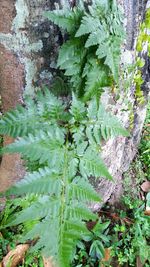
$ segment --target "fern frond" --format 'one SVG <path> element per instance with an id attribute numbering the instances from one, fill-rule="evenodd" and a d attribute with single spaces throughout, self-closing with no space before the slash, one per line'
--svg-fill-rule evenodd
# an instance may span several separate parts
<path id="1" fill-rule="evenodd" d="M 81 200 L 86 202 L 89 201 L 97 201 L 95 202 L 101 201 L 101 200 L 100 196 L 96 193 L 94 189 L 90 183 L 84 179 L 80 177 L 79 178 L 77 181 L 73 181 L 70 185 L 70 189 L 71 188 L 69 191 L 70 197 L 72 199 L 76 199 L 80 201 Z"/>
<path id="2" fill-rule="evenodd" d="M 92 16 L 97 16 L 98 14 L 107 18 L 107 15 L 110 10 L 111 10 L 112 2 L 115 2 L 112 0 L 113 1 L 105 0 L 100 1 L 98 0 L 94 0 L 93 3 L 93 5 L 91 6 L 89 6 L 89 11 Z"/>
<path id="3" fill-rule="evenodd" d="M 85 134 L 84 133 L 85 127 L 82 125 L 78 126 L 80 127 L 73 127 L 71 130 L 73 137 L 73 139 L 76 145 L 78 145 L 78 144 L 83 142 Z"/>
<path id="4" fill-rule="evenodd" d="M 82 235 L 87 234 L 89 233 L 87 228 L 85 224 L 85 222 L 75 219 L 70 219 L 72 220 L 66 220 L 65 223 L 64 221 L 67 232 L 69 229 L 69 231 L 73 230 L 73 231 L 77 232 L 77 231 L 81 233 Z"/>
<path id="5" fill-rule="evenodd" d="M 21 212 L 10 218 L 11 222 L 8 221 L 6 227 L 18 224 L 31 223 L 31 227 L 26 232 L 23 240 L 35 239 L 36 243 L 32 250 L 41 250 L 42 254 L 49 256 L 53 255 L 60 267 L 69 267 L 73 257 L 77 241 L 82 238 L 88 231 L 84 221 L 93 220 L 97 220 L 97 215 L 92 212 L 87 206 L 88 201 L 100 202 L 100 197 L 89 183 L 87 178 L 93 176 L 97 178 L 100 177 L 112 178 L 110 174 L 99 155 L 101 138 L 107 139 L 107 138 L 121 134 L 127 136 L 127 132 L 116 119 L 115 117 L 107 113 L 103 107 L 99 104 L 99 99 L 104 87 L 112 84 L 113 79 L 117 80 L 122 32 L 120 34 L 121 26 L 121 19 L 119 18 L 118 9 L 113 5 L 113 1 L 101 1 L 95 0 L 92 5 L 86 6 L 86 11 L 82 0 L 82 9 L 77 8 L 72 10 L 56 10 L 45 14 L 50 20 L 60 27 L 67 30 L 70 38 L 61 48 L 58 59 L 58 67 L 65 71 L 65 75 L 70 77 L 69 81 L 75 92 L 81 98 L 81 102 L 74 94 L 72 98 L 72 104 L 65 106 L 62 101 L 53 96 L 46 88 L 44 93 L 39 92 L 33 101 L 32 99 L 26 99 L 26 106 L 10 112 L 5 115 L 0 122 L 0 134 L 7 134 L 16 137 L 20 137 L 16 141 L 3 149 L 4 152 L 13 153 L 19 152 L 32 163 L 37 162 L 37 171 L 26 175 L 24 179 L 18 183 L 5 193 L 8 195 L 14 194 L 20 196 L 26 194 L 30 196 L 34 195 L 36 198 L 31 201 L 31 205 L 26 208 L 21 206 Z M 88 101 L 94 96 L 96 96 L 96 101 Z M 44 167 L 40 169 L 40 164 Z"/>
<path id="6" fill-rule="evenodd" d="M 64 231 L 63 239 L 64 243 L 61 247 L 60 245 L 59 255 L 60 263 L 62 267 L 68 267 L 70 266 L 70 262 L 72 262 L 72 258 L 73 259 L 76 247 L 75 243 L 76 244 L 78 240 L 81 240 L 82 236 L 80 233 L 81 232 L 67 231 L 65 233 Z"/>
<path id="7" fill-rule="evenodd" d="M 96 155 L 96 151 L 93 151 L 93 148 L 92 150 L 90 146 L 85 152 L 84 156 L 80 159 L 80 166 L 79 164 L 81 174 L 82 174 L 84 178 L 86 174 L 87 177 L 93 176 L 97 178 L 100 177 L 105 177 L 109 179 L 112 179 L 112 177 L 108 171 L 107 167 L 105 165 L 101 159 L 98 153 Z"/>
<path id="8" fill-rule="evenodd" d="M 79 160 L 76 158 L 72 158 L 70 161 L 70 166 L 68 168 L 68 173 L 70 178 L 74 178 L 76 175 L 78 170 Z"/>
<path id="9" fill-rule="evenodd" d="M 74 26 L 74 20 L 72 14 L 69 9 L 65 10 L 60 10 L 48 11 L 44 13 L 44 16 L 50 20 L 55 24 L 60 27 L 67 30 L 68 32 L 71 31 Z"/>
<path id="10" fill-rule="evenodd" d="M 88 5 L 86 11 L 83 7 L 79 12 L 79 8 L 71 10 L 56 10 L 46 14 L 51 20 L 59 26 L 65 28 L 70 34 L 73 29 L 73 34 L 70 35 L 70 39 L 64 44 L 63 44 L 58 57 L 58 65 L 60 69 L 65 70 L 65 75 L 70 77 L 70 81 L 80 97 L 86 94 L 84 100 L 89 100 L 94 95 L 98 95 L 97 98 L 101 95 L 101 88 L 103 88 L 110 85 L 113 79 L 118 82 L 119 63 L 121 51 L 120 47 L 123 39 L 124 39 L 124 34 L 121 13 L 114 1 L 109 2 L 107 1 L 93 1 L 92 5 Z M 89 72 L 87 72 L 85 76 L 85 70 L 89 62 L 89 55 L 95 58 L 97 59 L 97 63 L 93 65 Z M 73 25 L 77 25 L 76 29 Z M 77 23 L 74 23 L 76 19 Z M 109 80 L 111 75 L 111 81 Z"/>
<path id="11" fill-rule="evenodd" d="M 38 239 L 36 243 L 30 250 L 32 252 L 40 250 L 44 256 L 49 257 L 49 255 L 55 255 L 56 259 L 58 259 L 58 256 L 57 258 L 59 247 L 58 248 L 59 240 L 59 228 L 58 221 L 54 220 L 50 215 L 46 215 L 45 219 L 39 221 L 35 224 L 33 226 L 31 230 L 27 233 L 24 236 L 21 240 L 21 242 L 25 242 L 25 241 L 33 239 Z M 49 237 L 49 238 L 46 237 L 50 236 Z M 46 239 L 46 243 L 45 241 Z"/>
<path id="12" fill-rule="evenodd" d="M 59 250 L 60 266 L 65 267 L 69 267 L 72 260 L 73 259 L 76 247 L 77 241 L 83 239 L 84 235 L 87 235 L 88 231 L 84 222 L 81 220 L 80 219 L 76 220 L 68 219 L 70 220 L 64 221 L 64 223 L 63 240 L 62 238 L 63 243 L 61 245 Z"/>
<path id="13" fill-rule="evenodd" d="M 36 100 L 36 108 L 40 117 L 48 121 L 49 120 L 55 120 L 57 121 L 62 119 L 64 114 L 65 106 L 62 102 L 61 100 L 56 97 L 46 88 L 44 88 L 44 93 L 40 91 L 37 93 Z"/>
<path id="14" fill-rule="evenodd" d="M 57 127 L 53 126 L 54 127 L 49 127 L 49 131 L 45 132 L 46 131 L 41 131 L 35 135 L 36 136 L 30 134 L 29 136 L 22 138 L 20 138 L 13 143 L 4 148 L 3 149 L 3 153 L 16 153 L 18 152 L 27 157 L 30 161 L 34 161 L 39 160 L 40 165 L 41 164 L 46 162 L 51 166 L 55 165 L 57 161 L 57 164 L 63 162 L 64 154 L 64 150 L 63 146 L 64 142 L 64 138 L 65 138 L 63 130 L 62 130 Z"/>
<path id="15" fill-rule="evenodd" d="M 100 44 L 100 43 L 105 41 L 107 37 L 108 39 L 109 35 L 106 31 L 105 32 L 102 26 L 100 24 L 99 27 L 95 29 L 90 33 L 86 42 L 85 45 L 86 48 L 96 45 Z"/>
<path id="16" fill-rule="evenodd" d="M 68 207 L 69 208 L 66 208 L 67 217 L 69 220 L 74 218 L 75 219 L 84 220 L 88 221 L 89 220 L 95 220 L 97 219 L 97 215 L 95 214 L 86 207 L 85 205 L 81 204 L 76 204 L 74 203 L 73 205 Z"/>
<path id="17" fill-rule="evenodd" d="M 116 37 L 111 38 L 113 39 L 106 40 L 106 41 L 101 43 L 98 48 L 96 52 L 96 54 L 98 57 L 100 59 L 105 57 L 105 59 L 104 64 L 105 64 L 110 68 L 115 79 L 116 82 L 118 79 L 118 72 L 120 59 L 121 51 L 120 49 L 121 43 L 122 42 L 120 38 Z"/>
<path id="18" fill-rule="evenodd" d="M 55 24 L 61 28 L 65 29 L 66 30 L 70 33 L 74 32 L 77 27 L 79 24 L 82 17 L 83 12 L 82 9 L 76 8 L 75 7 L 72 11 L 69 9 L 57 10 L 44 12 L 44 16 L 50 20 Z"/>
<path id="19" fill-rule="evenodd" d="M 96 141 L 95 137 L 93 133 L 93 128 L 96 128 L 92 125 L 88 126 L 86 128 L 86 135 L 88 139 L 89 144 L 93 146 L 97 145 L 96 144 Z M 98 142 L 97 142 L 98 145 L 100 143 Z"/>
<path id="20" fill-rule="evenodd" d="M 60 203 L 58 199 L 54 200 L 48 196 L 41 196 L 43 197 L 39 197 L 35 202 L 31 203 L 31 206 L 18 213 L 17 214 L 14 219 L 11 219 L 11 222 L 7 224 L 7 226 L 11 226 L 20 224 L 24 222 L 38 220 L 44 218 L 48 215 L 53 214 L 53 216 L 57 216 L 59 211 Z"/>
<path id="21" fill-rule="evenodd" d="M 97 105 L 96 100 L 92 100 L 89 104 L 88 109 L 88 117 L 90 121 L 89 125 L 86 130 L 86 133 L 90 142 L 91 143 L 95 143 L 100 144 L 101 138 L 101 136 L 104 140 L 121 135 L 124 136 L 129 136 L 129 132 L 123 127 L 118 119 L 105 110 L 102 104 L 101 104 L 98 109 Z"/>
<path id="22" fill-rule="evenodd" d="M 0 123 L 0 134 L 12 136 L 12 137 L 25 136 L 27 133 L 32 132 L 39 128 L 39 118 L 37 113 L 34 109 L 30 110 L 31 109 L 27 110 L 27 109 L 20 106 L 19 106 L 15 109 L 17 110 L 12 110 L 8 112 L 1 118 Z"/>
<path id="23" fill-rule="evenodd" d="M 107 87 L 111 85 L 111 80 L 108 75 L 109 71 L 108 71 L 107 67 L 103 66 L 101 66 L 97 60 L 93 60 L 91 66 L 87 75 L 86 85 L 85 88 L 85 93 L 83 98 L 85 102 L 86 101 L 93 98 L 93 96 L 95 96 L 97 92 L 97 91 L 101 91 L 101 95 L 103 91 L 102 89 L 103 87 Z"/>
<path id="24" fill-rule="evenodd" d="M 59 174 L 56 173 L 51 169 L 47 167 L 44 168 L 39 170 L 32 173 L 27 174 L 24 178 L 13 186 L 5 193 L 7 195 L 5 196 L 13 195 L 20 196 L 26 194 L 54 194 L 58 196 L 60 194 L 61 190 L 61 184 Z"/>
<path id="25" fill-rule="evenodd" d="M 85 54 L 84 47 L 82 47 L 82 43 L 80 40 L 73 38 L 75 39 L 69 40 L 64 44 L 62 46 L 60 50 L 58 59 L 57 64 L 60 69 L 62 69 L 66 70 L 66 75 L 69 76 L 73 76 L 79 74 L 81 66 L 80 66 L 82 62 L 84 55 Z"/>
<path id="26" fill-rule="evenodd" d="M 65 107 L 62 103 L 62 101 L 57 98 L 53 95 L 51 94 L 49 90 L 45 88 L 44 93 L 44 95 L 42 92 L 38 92 L 38 93 L 34 102 L 31 98 L 27 98 L 25 101 L 25 107 L 19 106 L 14 110 L 12 110 L 6 113 L 0 120 L 0 134 L 7 135 L 14 137 L 21 137 L 25 136 L 30 133 L 33 134 L 38 130 L 40 129 L 41 122 L 43 124 L 42 129 L 45 130 L 49 128 L 50 122 L 56 121 L 63 120 L 65 117 Z"/>
<path id="27" fill-rule="evenodd" d="M 74 39 L 73 41 L 71 40 L 68 41 L 62 45 L 62 46 L 59 52 L 59 56 L 58 58 L 57 65 L 60 67 L 66 62 L 70 60 L 70 58 L 73 58 L 76 52 L 77 47 L 76 49 L 77 42 L 74 43 Z"/>
<path id="28" fill-rule="evenodd" d="M 80 36 L 88 34 L 90 33 L 96 30 L 94 29 L 97 28 L 100 26 L 101 26 L 100 21 L 98 18 L 95 18 L 87 14 L 87 15 L 82 18 L 81 24 L 75 36 L 78 37 L 82 37 Z"/>
<path id="29" fill-rule="evenodd" d="M 84 155 L 84 153 L 89 144 L 88 141 L 83 141 L 81 142 L 77 142 L 77 145 L 76 152 L 79 157 Z"/>
<path id="30" fill-rule="evenodd" d="M 78 100 L 74 94 L 72 96 L 72 101 L 71 105 L 70 112 L 72 115 L 75 121 L 80 122 L 84 119 L 85 119 L 86 115 L 86 109 L 85 104 Z"/>
<path id="31" fill-rule="evenodd" d="M 97 118 L 98 116 L 98 122 L 100 125 L 101 133 L 102 137 L 106 140 L 106 139 L 120 135 L 125 136 L 129 136 L 129 132 L 124 128 L 122 126 L 118 119 L 117 121 L 117 119 L 116 116 L 111 115 L 110 113 L 106 112 L 103 106 L 101 104 L 98 111 L 98 113 Z"/>
<path id="32" fill-rule="evenodd" d="M 87 108 L 87 115 L 90 121 L 97 120 L 97 115 L 98 107 L 95 99 L 92 99 L 89 103 L 88 107 Z"/>

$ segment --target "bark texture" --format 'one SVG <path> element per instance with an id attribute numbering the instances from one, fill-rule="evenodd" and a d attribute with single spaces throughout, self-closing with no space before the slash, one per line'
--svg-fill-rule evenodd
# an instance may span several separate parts
<path id="1" fill-rule="evenodd" d="M 43 84 L 50 84 L 51 79 L 55 73 L 55 66 L 58 48 L 63 41 L 63 37 L 60 34 L 57 27 L 55 27 L 43 17 L 43 11 L 47 10 L 54 9 L 56 4 L 60 6 L 77 4 L 77 1 L 67 1 L 59 0 L 55 1 L 45 0 L 0 0 L 1 7 L 0 12 L 0 93 L 2 97 L 3 112 L 15 106 L 17 102 L 21 102 L 25 94 L 33 95 L 37 88 Z M 122 173 L 127 170 L 136 153 L 138 144 L 140 140 L 141 133 L 146 112 L 146 105 L 140 106 L 135 99 L 134 94 L 134 88 L 128 92 L 128 101 L 131 103 L 133 116 L 134 116 L 131 134 L 130 138 L 119 137 L 109 141 L 103 145 L 103 157 L 110 171 L 114 178 L 113 182 L 107 181 L 103 179 L 92 181 L 105 202 L 109 200 L 116 201 L 118 198 L 122 189 Z M 118 3 L 121 4 L 125 15 L 125 24 L 127 32 L 127 40 L 123 50 L 123 58 L 131 62 L 134 62 L 135 52 L 135 41 L 138 34 L 139 24 L 144 17 L 147 1 L 141 0 L 118 0 Z M 24 172 L 20 159 L 18 155 L 11 156 L 5 155 L 2 160 L 0 168 L 0 191 L 4 190 L 10 186 L 16 180 L 23 176 Z M 124 95 L 122 92 L 119 101 L 114 100 L 114 96 L 105 92 L 103 96 L 103 101 L 108 108 L 122 120 L 124 126 L 129 126 L 130 120 L 131 110 L 122 111 L 124 108 Z M 143 88 L 146 99 L 148 94 L 149 64 L 148 59 L 144 72 L 145 82 Z M 100 205 L 94 207 L 96 210 Z"/>

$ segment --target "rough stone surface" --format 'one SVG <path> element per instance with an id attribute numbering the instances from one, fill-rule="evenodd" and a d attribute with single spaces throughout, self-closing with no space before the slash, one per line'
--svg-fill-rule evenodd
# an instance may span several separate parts
<path id="1" fill-rule="evenodd" d="M 2 99 L 3 107 L 3 112 L 7 111 L 15 107 L 17 103 L 21 102 L 22 97 L 22 93 L 24 85 L 24 67 L 16 56 L 13 52 L 4 47 L 4 45 L 0 44 L 0 94 Z M 7 155 L 7 154 L 3 156 L 0 166 L 0 191 L 4 191 L 13 183 L 21 178 L 24 174 L 24 170 L 22 162 L 19 155 Z M 0 32 L 7 34 L 11 31 L 12 21 L 16 14 L 15 7 L 14 5 L 15 1 L 2 1 L 0 11 Z M 6 145 L 13 141 L 13 140 L 7 137 L 4 137 L 4 145 Z"/>
<path id="2" fill-rule="evenodd" d="M 9 188 L 11 185 L 19 180 L 24 176 L 25 172 L 24 168 L 23 167 L 23 163 L 21 159 L 20 160 L 20 155 L 16 154 L 10 155 L 12 154 L 5 154 L 2 159 L 2 161 L 0 167 L 0 192 L 2 192 Z M 4 142 L 4 146 L 9 144 L 13 142 L 15 140 L 11 139 L 13 138 L 5 137 Z"/>
<path id="3" fill-rule="evenodd" d="M 15 0 L 9 0 L 11 1 L 7 0 L 8 1 L 4 0 L 0 0 L 0 32 L 7 33 L 9 33 L 11 30 L 13 18 L 14 17 L 16 12 L 14 2 L 15 4 Z"/>
<path id="4" fill-rule="evenodd" d="M 7 17 L 8 23 L 3 23 L 0 29 L 0 44 L 1 42 L 0 55 L 4 58 L 0 61 L 1 91 L 4 109 L 5 111 L 15 105 L 25 94 L 33 95 L 38 86 L 45 84 L 50 84 L 50 79 L 55 73 L 55 67 L 58 48 L 63 41 L 63 37 L 59 32 L 57 27 L 55 27 L 43 17 L 43 11 L 55 8 L 56 4 L 60 6 L 76 4 L 78 1 L 67 1 L 59 0 L 55 1 L 39 0 L 6 0 L 8 1 L 0 0 L 1 6 L 0 22 L 6 21 L 5 14 L 8 7 Z M 125 96 L 123 92 L 123 84 L 122 89 L 121 97 L 118 102 L 106 92 L 103 96 L 103 101 L 109 110 L 121 119 L 125 127 L 129 127 L 129 118 L 132 111 L 134 118 L 133 125 L 130 138 L 119 137 L 113 140 L 109 140 L 103 147 L 103 157 L 110 171 L 114 178 L 113 182 L 102 179 L 95 182 L 93 178 L 92 181 L 105 202 L 110 199 L 113 202 L 119 198 L 122 188 L 122 173 L 127 170 L 136 153 L 137 145 L 139 142 L 145 116 L 146 110 L 146 105 L 140 106 L 136 101 L 134 97 L 134 88 L 131 89 L 126 97 L 132 108 L 129 111 L 124 104 L 124 100 Z M 124 46 L 124 52 L 122 58 L 127 60 L 127 63 L 132 64 L 135 57 L 135 41 L 138 34 L 139 23 L 143 19 L 145 12 L 146 1 L 142 0 L 117 0 L 124 10 L 125 18 L 124 24 L 127 30 L 127 40 Z M 11 184 L 12 180 L 9 183 L 9 173 L 14 171 L 17 178 L 21 177 L 17 169 L 18 161 L 14 155 L 14 164 L 15 170 L 11 164 L 9 167 L 9 157 L 7 161 L 7 168 L 4 162 L 6 155 L 2 161 L 1 168 L 6 170 L 5 175 L 0 177 L 0 182 L 6 179 L 8 183 L 5 188 Z M 149 90 L 147 82 L 149 81 L 148 60 L 144 72 L 145 82 L 143 89 L 146 98 Z M 94 206 L 95 210 L 102 205 Z M 10 99 L 6 99 L 8 95 L 11 95 Z"/>
<path id="5" fill-rule="evenodd" d="M 6 111 L 15 107 L 17 102 L 21 102 L 24 84 L 24 66 L 20 63 L 18 58 L 11 52 L 8 50 L 2 45 L 0 45 L 0 92 L 2 99 L 3 107 L 3 111 Z"/>

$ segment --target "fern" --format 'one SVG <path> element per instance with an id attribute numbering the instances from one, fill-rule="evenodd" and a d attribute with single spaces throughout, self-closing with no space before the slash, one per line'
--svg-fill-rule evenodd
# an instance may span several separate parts
<path id="1" fill-rule="evenodd" d="M 13 110 L 7 113 L 0 121 L 0 133 L 2 134 L 9 135 L 13 137 L 22 136 L 26 135 L 29 132 L 27 131 L 32 131 L 33 129 L 37 129 L 39 125 L 38 122 L 38 118 L 37 114 L 35 114 L 33 110 L 26 110 L 26 116 L 24 116 L 25 108 L 21 107 L 18 107 L 15 111 Z"/>
<path id="2" fill-rule="evenodd" d="M 111 175 L 100 157 L 101 141 L 121 135 L 128 136 L 128 132 L 122 127 L 120 122 L 106 111 L 99 100 L 105 86 L 109 86 L 118 79 L 120 48 L 123 37 L 121 14 L 114 1 L 101 1 L 95 0 L 92 5 L 84 5 L 81 0 L 78 8 L 52 11 L 44 13 L 51 21 L 69 33 L 69 40 L 61 47 L 57 64 L 59 68 L 65 71 L 65 75 L 70 77 L 70 82 L 74 89 L 70 105 L 64 105 L 61 100 L 52 95 L 48 89 L 38 93 L 34 100 L 26 98 L 24 107 L 20 107 L 5 114 L 0 121 L 0 134 L 10 135 L 17 138 L 15 142 L 3 148 L 3 153 L 14 153 L 19 152 L 26 161 L 34 165 L 36 162 L 36 171 L 28 172 L 22 180 L 13 186 L 6 192 L 6 196 L 30 197 L 35 196 L 29 205 L 11 217 L 2 228 L 20 224 L 31 224 L 20 241 L 24 242 L 31 239 L 35 239 L 35 244 L 31 250 L 40 250 L 46 256 L 53 256 L 59 267 L 69 267 L 73 257 L 77 242 L 87 234 L 86 221 L 91 220 L 97 220 L 97 215 L 90 210 L 87 203 L 101 201 L 100 197 L 89 182 L 91 176 L 97 178 L 102 177 L 112 179 Z"/>
<path id="3" fill-rule="evenodd" d="M 75 32 L 76 29 L 79 24 L 82 17 L 83 11 L 80 4 L 80 6 L 78 8 L 74 8 L 72 12 L 71 10 L 66 8 L 65 10 L 57 10 L 44 12 L 44 16 L 63 29 L 69 31 L 67 32 L 71 33 Z"/>
<path id="4" fill-rule="evenodd" d="M 30 134 L 27 137 L 18 139 L 16 142 L 10 145 L 6 148 L 5 147 L 4 152 L 19 152 L 23 155 L 27 157 L 30 161 L 34 161 L 39 160 L 39 164 L 45 163 L 50 164 L 48 165 L 53 166 L 53 163 L 54 165 L 57 158 L 57 164 L 61 163 L 63 161 L 64 153 L 63 145 L 64 137 L 63 132 L 61 132 L 61 130 L 57 128 L 55 132 L 54 128 L 50 128 L 50 131 L 47 132 L 41 131 L 34 136 Z"/>
<path id="5" fill-rule="evenodd" d="M 86 101 L 89 99 L 91 99 L 95 96 L 97 96 L 97 93 L 100 92 L 100 96 L 103 91 L 102 88 L 111 85 L 111 79 L 107 74 L 108 68 L 105 66 L 100 66 L 97 61 L 95 57 L 95 59 L 91 59 L 88 64 L 89 65 L 85 65 L 85 67 L 84 71 L 82 75 L 83 77 L 87 76 L 87 78 L 85 84 L 85 93 L 83 98 L 85 102 Z M 100 100 L 100 97 L 99 98 Z"/>
<path id="6" fill-rule="evenodd" d="M 113 137 L 120 135 L 127 136 L 129 136 L 129 132 L 123 128 L 122 129 L 121 123 L 117 120 L 115 116 L 110 115 L 109 113 L 105 111 L 104 107 L 101 105 L 98 111 L 98 115 L 97 116 L 98 118 L 97 123 L 100 123 L 101 127 L 101 134 L 102 136 L 105 140 L 110 138 Z"/>
<path id="7" fill-rule="evenodd" d="M 81 177 L 75 177 L 77 178 L 73 181 L 72 181 L 70 193 L 70 199 L 71 197 L 74 201 L 74 199 L 78 199 L 79 201 L 84 199 L 84 201 L 94 201 L 92 200 L 98 201 L 100 200 L 99 195 L 98 197 L 95 193 L 95 191 L 91 185 L 85 180 L 80 178 Z"/>
<path id="8" fill-rule="evenodd" d="M 48 91 L 50 90 L 45 89 L 43 94 L 40 92 L 37 94 L 36 101 L 34 101 L 30 99 L 26 99 L 25 107 L 19 106 L 16 109 L 9 112 L 4 115 L 0 121 L 0 134 L 9 135 L 13 137 L 24 136 L 28 134 L 33 134 L 40 129 L 40 127 L 42 122 L 42 129 L 46 129 L 45 130 L 49 129 L 49 126 L 53 120 L 64 120 L 66 117 L 64 110 L 65 109 L 61 101 L 54 96 Z"/>
<path id="9" fill-rule="evenodd" d="M 80 171 L 84 178 L 85 174 L 88 177 L 93 176 L 97 178 L 101 176 L 106 177 L 110 179 L 112 179 L 112 178 L 107 169 L 104 165 L 104 164 L 100 158 L 98 154 L 89 147 L 85 152 L 83 158 L 81 158 L 80 165 Z"/>
<path id="10" fill-rule="evenodd" d="M 79 100 L 73 95 L 70 109 L 66 112 L 66 107 L 56 98 L 47 91 L 45 94 L 39 93 L 34 101 L 27 99 L 24 108 L 21 109 L 21 115 L 19 116 L 18 110 L 10 112 L 3 117 L 0 125 L 0 131 L 5 128 L 5 133 L 17 136 L 18 132 L 18 123 L 20 119 L 19 133 L 24 136 L 20 136 L 14 143 L 3 148 L 3 152 L 15 153 L 19 152 L 31 162 L 39 161 L 39 166 L 43 163 L 43 168 L 39 168 L 35 172 L 27 173 L 23 180 L 22 180 L 12 187 L 6 192 L 6 196 L 15 195 L 21 197 L 27 195 L 32 197 L 33 193 L 36 197 L 29 206 L 10 218 L 5 227 L 11 226 L 22 223 L 30 224 L 31 226 L 25 234 L 22 241 L 26 241 L 30 239 L 38 240 L 32 250 L 40 249 L 45 256 L 52 255 L 61 267 L 69 267 L 75 250 L 77 241 L 82 238 L 87 232 L 85 221 L 97 219 L 97 215 L 92 213 L 87 207 L 87 203 L 101 201 L 100 197 L 95 191 L 88 179 L 90 176 L 101 177 L 112 178 L 103 162 L 100 158 L 99 152 L 101 147 L 101 136 L 105 139 L 111 136 L 115 136 L 119 134 L 127 135 L 127 131 L 121 127 L 121 124 L 111 115 L 107 113 L 101 105 L 97 106 L 96 100 L 85 104 Z M 40 130 L 34 129 L 33 125 L 28 121 L 25 132 L 23 122 L 26 118 L 26 112 L 29 112 L 32 102 L 32 106 L 31 121 L 34 116 L 38 117 L 38 122 Z M 65 112 L 70 120 L 63 120 Z M 14 114 L 18 116 L 18 120 L 14 121 Z M 58 106 L 58 114 L 54 109 Z M 49 234 L 48 242 L 45 240 Z M 9 113 L 9 122 L 7 119 Z"/>
<path id="11" fill-rule="evenodd" d="M 47 13 L 47 17 L 57 25 L 67 30 L 69 34 L 69 40 L 64 44 L 62 46 L 59 53 L 58 62 L 59 69 L 65 70 L 65 75 L 71 76 L 71 82 L 77 94 L 86 101 L 90 99 L 99 92 L 98 95 L 101 95 L 102 88 L 109 86 L 114 82 L 118 82 L 120 57 L 121 51 L 121 45 L 125 35 L 124 34 L 122 19 L 122 15 L 115 1 L 100 1 L 94 0 L 92 5 L 88 5 L 88 8 L 82 8 L 82 10 L 76 8 L 71 11 L 65 10 L 55 10 Z M 77 23 L 76 22 L 76 17 L 80 18 Z"/>
<path id="12" fill-rule="evenodd" d="M 17 196 L 24 194 L 54 194 L 54 192 L 57 196 L 59 194 L 61 190 L 61 186 L 59 174 L 56 173 L 58 172 L 54 172 L 48 167 L 44 167 L 43 169 L 39 169 L 39 170 L 32 173 L 27 174 L 24 178 L 24 179 L 19 182 L 8 190 L 5 195 L 10 194 L 8 195 L 12 194 L 19 195 Z"/>

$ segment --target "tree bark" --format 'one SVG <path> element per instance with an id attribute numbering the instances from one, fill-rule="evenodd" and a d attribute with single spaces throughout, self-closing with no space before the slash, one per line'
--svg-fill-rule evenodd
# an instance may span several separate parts
<path id="1" fill-rule="evenodd" d="M 73 6 L 77 1 L 67 1 L 59 0 L 55 1 L 39 0 L 6 0 L 0 0 L 1 7 L 0 14 L 0 85 L 2 100 L 2 107 L 4 112 L 15 106 L 18 102 L 22 102 L 23 96 L 27 94 L 33 95 L 37 88 L 43 84 L 50 85 L 50 81 L 55 73 L 55 65 L 59 46 L 63 40 L 60 35 L 58 28 L 54 26 L 43 17 L 43 12 L 54 9 L 56 4 L 61 7 L 65 5 Z M 141 106 L 137 102 L 134 96 L 134 90 L 133 86 L 127 96 L 132 105 L 134 120 L 130 138 L 119 137 L 109 141 L 103 145 L 103 151 L 102 155 L 114 179 L 113 183 L 102 178 L 98 180 L 90 179 L 106 203 L 111 197 L 111 201 L 116 201 L 122 190 L 122 175 L 128 168 L 136 153 L 141 134 L 146 112 L 146 104 Z M 128 55 L 130 60 L 134 61 L 135 55 L 135 41 L 138 34 L 139 27 L 139 23 L 143 20 L 146 7 L 146 1 L 142 0 L 118 0 L 124 11 L 125 19 L 125 23 L 127 34 L 127 40 L 123 50 L 123 54 Z M 24 172 L 21 161 L 18 155 L 5 155 L 2 160 L 0 168 L 0 191 L 6 190 L 10 185 L 23 176 Z M 123 87 L 121 97 L 119 101 L 114 100 L 113 96 L 105 92 L 102 98 L 102 100 L 109 109 L 120 118 L 125 126 L 129 126 L 130 110 L 123 112 L 124 100 Z M 146 99 L 148 94 L 149 64 L 147 57 L 147 63 L 143 73 L 146 80 L 143 87 L 144 94 Z M 96 210 L 100 205 L 92 207 Z"/>

